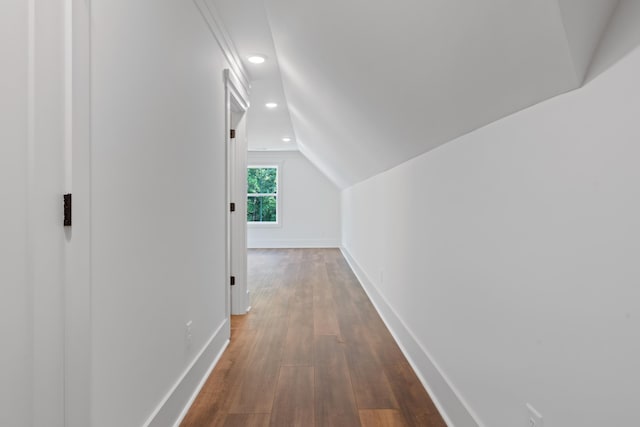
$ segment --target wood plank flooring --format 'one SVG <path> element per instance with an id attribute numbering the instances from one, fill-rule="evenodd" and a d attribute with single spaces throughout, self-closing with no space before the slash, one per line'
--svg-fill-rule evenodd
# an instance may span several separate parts
<path id="1" fill-rule="evenodd" d="M 361 427 L 447 427 L 440 415 L 339 251 L 335 249 L 271 249 L 249 251 L 249 286 L 251 290 L 253 308 L 247 316 L 232 316 L 232 336 L 230 345 L 214 370 L 182 423 L 181 427 L 323 427 L 328 426 Z"/>

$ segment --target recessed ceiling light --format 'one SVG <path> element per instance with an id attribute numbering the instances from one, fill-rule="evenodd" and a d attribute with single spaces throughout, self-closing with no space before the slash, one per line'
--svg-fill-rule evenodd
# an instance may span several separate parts
<path id="1" fill-rule="evenodd" d="M 266 107 L 272 109 L 277 107 L 278 105 L 277 103 L 273 102 L 269 102 L 265 104 Z"/>
<path id="2" fill-rule="evenodd" d="M 284 142 L 291 142 L 291 138 L 287 137 L 283 137 L 282 140 Z"/>
<path id="3" fill-rule="evenodd" d="M 247 56 L 247 60 L 251 63 L 256 64 L 261 64 L 265 62 L 266 61 L 266 57 L 262 55 L 252 55 L 248 57 Z"/>

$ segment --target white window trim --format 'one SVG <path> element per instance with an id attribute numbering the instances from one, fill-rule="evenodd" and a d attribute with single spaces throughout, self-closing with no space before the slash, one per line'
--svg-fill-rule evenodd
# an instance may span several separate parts
<path id="1" fill-rule="evenodd" d="M 281 228 L 283 223 L 282 206 L 282 162 L 267 161 L 263 162 L 257 161 L 253 161 L 247 165 L 247 169 L 252 168 L 277 168 L 277 180 L 276 187 L 277 191 L 276 196 L 276 222 L 260 222 L 246 221 L 249 228 L 257 229 L 266 228 Z M 255 193 L 250 196 L 259 196 L 272 195 L 270 194 Z M 248 198 L 249 194 L 247 193 L 245 197 Z M 245 198 L 245 203 L 248 201 Z"/>

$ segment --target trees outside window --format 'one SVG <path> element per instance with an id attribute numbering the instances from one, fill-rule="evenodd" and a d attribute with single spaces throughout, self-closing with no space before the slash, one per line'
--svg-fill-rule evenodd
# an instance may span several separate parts
<path id="1" fill-rule="evenodd" d="M 278 223 L 278 166 L 248 166 L 247 181 L 248 186 L 247 193 L 247 221 L 253 223 Z"/>

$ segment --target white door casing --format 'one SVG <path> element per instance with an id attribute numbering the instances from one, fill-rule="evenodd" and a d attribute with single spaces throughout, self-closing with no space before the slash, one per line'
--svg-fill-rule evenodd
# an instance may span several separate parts
<path id="1" fill-rule="evenodd" d="M 235 282 L 229 293 L 229 306 L 231 314 L 245 314 L 250 308 L 249 296 L 247 288 L 247 260 L 246 203 L 246 176 L 247 154 L 246 113 L 249 106 L 248 94 L 230 69 L 225 70 L 226 92 L 227 130 L 225 139 L 227 150 L 227 202 L 235 204 L 235 211 L 227 214 L 227 238 L 228 258 L 227 267 L 229 272 L 228 276 L 234 276 Z M 231 138 L 231 129 L 235 130 L 235 138 Z"/>
<path id="2" fill-rule="evenodd" d="M 65 15 L 64 0 L 10 0 L 2 3 L 0 15 L 0 111 L 0 195 L 2 202 L 0 217 L 0 333 L 4 341 L 0 353 L 0 425 L 21 426 L 45 425 L 55 427 L 65 425 L 64 397 L 64 335 L 65 232 L 63 225 L 62 195 L 65 191 Z"/>

